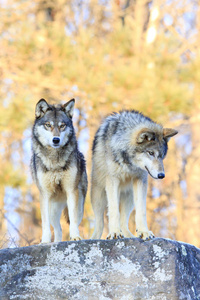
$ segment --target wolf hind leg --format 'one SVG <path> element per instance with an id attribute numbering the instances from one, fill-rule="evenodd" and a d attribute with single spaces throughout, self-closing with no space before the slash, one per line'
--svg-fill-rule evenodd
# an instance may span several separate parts
<path id="1" fill-rule="evenodd" d="M 79 184 L 78 189 L 79 193 L 78 200 L 78 224 L 79 226 L 83 218 L 84 208 L 85 200 L 87 192 L 87 178 L 85 174 L 85 178 L 83 178 L 81 183 Z"/>
<path id="2" fill-rule="evenodd" d="M 123 236 L 120 229 L 120 217 L 119 208 L 120 192 L 120 188 L 119 183 L 120 183 L 119 179 L 115 177 L 107 176 L 106 181 L 106 191 L 108 203 L 108 208 L 109 228 L 109 233 L 107 237 L 107 239 L 116 239 L 123 238 Z"/>
<path id="3" fill-rule="evenodd" d="M 128 189 L 120 192 L 120 226 L 123 236 L 127 238 L 133 238 L 135 237 L 130 231 L 128 227 L 129 218 L 132 211 L 134 207 L 133 196 L 133 188 L 131 187 Z"/>
<path id="4" fill-rule="evenodd" d="M 78 224 L 79 226 L 83 218 L 84 208 L 84 202 L 85 200 L 83 195 L 79 193 L 78 206 Z"/>
<path id="5" fill-rule="evenodd" d="M 91 238 L 94 239 L 100 239 L 102 235 L 104 226 L 104 212 L 106 208 L 107 201 L 106 197 L 106 193 L 103 189 L 96 186 L 92 186 L 91 193 L 91 201 L 93 209 L 95 216 L 95 228 L 93 234 Z"/>
<path id="6" fill-rule="evenodd" d="M 60 223 L 61 214 L 63 209 L 64 209 L 65 205 L 65 203 L 58 201 L 51 201 L 50 206 L 50 222 L 54 229 L 54 242 L 58 242 L 62 241 L 62 231 Z"/>

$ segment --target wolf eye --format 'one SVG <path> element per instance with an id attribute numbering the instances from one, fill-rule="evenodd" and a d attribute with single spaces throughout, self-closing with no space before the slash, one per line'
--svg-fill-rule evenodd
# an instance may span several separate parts
<path id="1" fill-rule="evenodd" d="M 148 151 L 148 154 L 152 156 L 154 156 L 154 152 L 152 151 Z"/>
<path id="2" fill-rule="evenodd" d="M 49 123 L 45 123 L 45 127 L 50 128 L 51 128 L 51 124 Z"/>
<path id="3" fill-rule="evenodd" d="M 61 124 L 60 127 L 60 129 L 64 129 L 66 126 L 66 124 Z"/>

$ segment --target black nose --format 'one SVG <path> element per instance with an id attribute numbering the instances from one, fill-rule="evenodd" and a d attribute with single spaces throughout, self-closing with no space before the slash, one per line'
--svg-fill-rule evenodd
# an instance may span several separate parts
<path id="1" fill-rule="evenodd" d="M 159 179 L 163 179 L 165 176 L 165 174 L 163 173 L 159 173 L 158 176 Z"/>
<path id="2" fill-rule="evenodd" d="M 59 137 L 55 137 L 53 138 L 53 142 L 55 145 L 59 144 L 60 140 L 60 138 Z"/>

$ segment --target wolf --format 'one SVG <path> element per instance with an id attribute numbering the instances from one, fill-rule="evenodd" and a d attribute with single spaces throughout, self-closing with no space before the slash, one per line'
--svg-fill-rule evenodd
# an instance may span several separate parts
<path id="1" fill-rule="evenodd" d="M 60 224 L 60 218 L 63 208 L 67 220 L 70 224 L 70 240 L 80 240 L 79 231 L 78 227 L 83 217 L 84 204 L 87 191 L 87 184 L 86 163 L 83 155 L 78 149 L 75 131 L 72 122 L 75 100 L 73 99 L 62 105 L 50 105 L 45 99 L 41 99 L 36 105 L 35 112 L 35 120 L 32 131 L 32 153 L 31 166 L 32 176 L 40 192 L 40 198 L 42 225 L 42 243 L 47 243 L 51 242 L 51 238 L 50 223 L 54 229 L 54 241 L 58 242 L 62 240 L 62 230 Z"/>
<path id="2" fill-rule="evenodd" d="M 146 206 L 147 184 L 148 174 L 155 179 L 163 179 L 165 176 L 163 161 L 167 153 L 169 139 L 178 133 L 175 129 L 163 128 L 163 126 L 156 123 L 138 111 L 133 110 L 131 111 L 122 111 L 118 113 L 113 113 L 105 119 L 97 131 L 93 141 L 92 154 L 91 193 L 91 201 L 95 216 L 95 229 L 92 238 L 97 239 L 101 238 L 104 226 L 104 211 L 108 209 L 109 229 L 109 233 L 106 239 L 113 239 L 125 237 L 130 238 L 135 236 L 129 231 L 128 224 L 130 214 L 135 206 L 136 214 L 135 218 L 137 236 L 144 240 L 153 238 L 154 234 L 148 229 L 146 217 Z"/>

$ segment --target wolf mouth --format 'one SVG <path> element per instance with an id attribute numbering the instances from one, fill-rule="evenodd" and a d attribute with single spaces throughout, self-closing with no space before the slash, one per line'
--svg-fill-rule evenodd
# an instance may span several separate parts
<path id="1" fill-rule="evenodd" d="M 158 178 L 153 176 L 150 172 L 146 166 L 145 167 L 145 168 L 151 177 L 155 179 L 159 179 Z"/>

